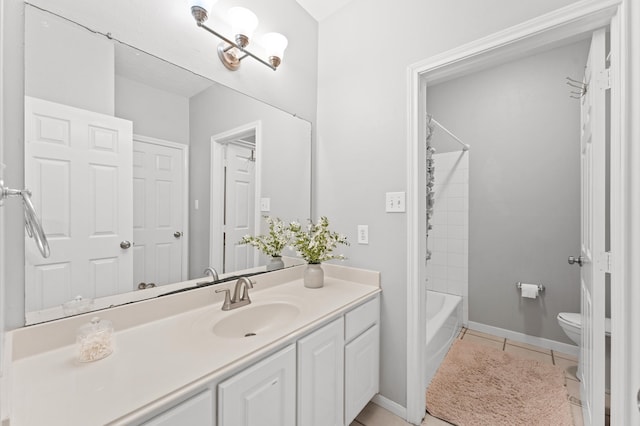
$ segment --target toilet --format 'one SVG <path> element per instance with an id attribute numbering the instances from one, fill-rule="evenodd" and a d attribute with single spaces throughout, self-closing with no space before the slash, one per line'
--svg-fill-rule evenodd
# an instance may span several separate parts
<path id="1" fill-rule="evenodd" d="M 562 312 L 558 314 L 557 319 L 560 326 L 568 337 L 579 347 L 581 346 L 581 313 L 572 313 Z M 610 318 L 605 318 L 605 386 L 608 391 L 610 387 L 610 348 L 611 322 Z M 576 376 L 579 380 L 582 378 L 580 361 L 579 360 Z"/>

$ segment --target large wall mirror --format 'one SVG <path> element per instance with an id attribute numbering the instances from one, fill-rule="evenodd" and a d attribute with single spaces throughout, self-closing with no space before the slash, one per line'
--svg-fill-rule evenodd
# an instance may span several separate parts
<path id="1" fill-rule="evenodd" d="M 27 325 L 83 311 L 87 300 L 93 300 L 93 309 L 154 297 L 211 279 L 204 274 L 205 268 L 214 267 L 221 277 L 265 271 L 267 260 L 251 247 L 237 244 L 243 235 L 265 233 L 264 215 L 305 222 L 310 216 L 311 194 L 311 124 L 306 121 L 56 15 L 27 4 L 25 14 L 25 178 L 49 240 L 52 255 L 44 260 L 31 239 L 25 243 L 25 302 Z M 290 251 L 288 264 L 297 263 Z M 84 302 L 67 303 L 73 300 L 79 295 Z"/>

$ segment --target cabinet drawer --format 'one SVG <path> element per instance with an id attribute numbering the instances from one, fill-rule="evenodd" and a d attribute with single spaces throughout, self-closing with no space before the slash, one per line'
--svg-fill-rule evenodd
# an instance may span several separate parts
<path id="1" fill-rule="evenodd" d="M 349 312 L 345 316 L 345 341 L 348 342 L 366 330 L 372 325 L 377 323 L 379 319 L 379 310 L 380 298 L 378 295 L 376 298 Z"/>

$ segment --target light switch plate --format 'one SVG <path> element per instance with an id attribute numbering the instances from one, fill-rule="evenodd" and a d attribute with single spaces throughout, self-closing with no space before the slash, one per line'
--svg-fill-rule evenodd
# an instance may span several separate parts
<path id="1" fill-rule="evenodd" d="M 405 192 L 386 192 L 386 212 L 406 212 L 405 201 L 406 196 Z"/>
<path id="2" fill-rule="evenodd" d="M 368 244 L 368 225 L 358 225 L 357 228 L 357 238 L 358 244 Z"/>
<path id="3" fill-rule="evenodd" d="M 270 210 L 270 198 L 261 198 L 260 202 L 260 206 L 261 212 L 269 212 Z"/>

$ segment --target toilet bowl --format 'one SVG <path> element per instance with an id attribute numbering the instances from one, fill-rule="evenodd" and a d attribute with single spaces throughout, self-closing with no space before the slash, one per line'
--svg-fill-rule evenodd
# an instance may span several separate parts
<path id="1" fill-rule="evenodd" d="M 557 319 L 560 326 L 568 337 L 579 347 L 581 347 L 581 313 L 572 313 L 562 312 L 558 314 Z M 609 390 L 610 384 L 610 347 L 611 325 L 611 321 L 609 318 L 605 318 L 605 386 L 607 390 Z M 576 376 L 580 381 L 582 377 L 582 369 L 579 360 Z"/>

